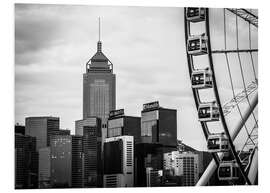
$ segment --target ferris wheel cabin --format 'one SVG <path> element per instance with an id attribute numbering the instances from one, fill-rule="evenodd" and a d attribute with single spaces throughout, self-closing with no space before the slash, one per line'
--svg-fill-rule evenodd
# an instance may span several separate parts
<path id="1" fill-rule="evenodd" d="M 207 54 L 207 36 L 206 38 L 205 34 L 201 34 L 203 35 L 190 36 L 187 41 L 188 41 L 187 44 L 187 50 L 188 54 L 195 55 L 193 56 Z"/>
<path id="2" fill-rule="evenodd" d="M 228 180 L 226 181 L 237 180 L 239 177 L 239 169 L 237 163 L 234 161 L 224 161 L 220 163 L 218 170 L 218 176 L 219 180 Z"/>
<path id="3" fill-rule="evenodd" d="M 225 133 L 217 133 L 215 134 L 210 134 L 208 137 L 207 141 L 207 145 L 208 151 L 212 153 L 225 152 L 229 151 L 229 142 L 227 136 L 226 137 Z"/>
<path id="4" fill-rule="evenodd" d="M 210 121 L 217 121 L 219 120 L 220 112 L 219 114 L 219 109 L 215 101 L 214 102 L 206 103 L 202 103 L 199 105 L 198 112 L 199 121 L 205 121 L 203 122 Z"/>
<path id="5" fill-rule="evenodd" d="M 212 88 L 212 82 L 213 84 L 212 77 L 212 73 L 210 69 L 208 68 L 201 70 L 196 70 L 192 72 L 191 78 L 192 88 L 201 89 L 208 88 Z"/>
<path id="6" fill-rule="evenodd" d="M 191 22 L 200 22 L 205 20 L 206 12 L 205 8 L 196 8 L 192 7 L 194 8 L 187 8 L 186 11 L 186 19 Z"/>

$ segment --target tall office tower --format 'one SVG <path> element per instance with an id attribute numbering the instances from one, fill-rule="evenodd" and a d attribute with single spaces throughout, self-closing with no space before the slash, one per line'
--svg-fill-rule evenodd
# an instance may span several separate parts
<path id="1" fill-rule="evenodd" d="M 51 154 L 51 187 L 56 188 L 64 188 L 71 187 L 71 182 L 72 156 L 71 151 L 72 153 L 71 136 L 69 135 L 52 135 L 50 140 Z"/>
<path id="2" fill-rule="evenodd" d="M 117 136 L 119 137 L 115 137 L 107 138 L 105 139 L 104 148 L 104 187 L 133 187 L 134 185 L 134 159 L 133 155 L 134 147 L 134 140 L 133 136 Z"/>
<path id="3" fill-rule="evenodd" d="M 108 129 L 108 135 L 107 133 L 108 138 L 113 137 L 121 136 L 126 135 L 133 136 L 134 138 L 134 142 L 135 144 L 139 142 L 140 140 L 141 131 L 140 124 L 141 119 L 140 117 L 126 116 L 124 113 L 124 109 L 118 109 L 120 110 L 116 110 L 110 111 L 110 114 L 108 120 L 108 125 L 107 123 Z"/>
<path id="4" fill-rule="evenodd" d="M 143 105 L 143 109 L 141 112 L 141 142 L 135 145 L 135 156 L 136 172 L 135 185 L 139 187 L 146 187 L 146 172 L 145 167 L 151 167 L 154 171 L 163 169 L 163 153 L 169 152 L 175 150 L 177 146 L 177 123 L 176 110 L 163 108 L 159 106 L 159 102 L 152 102 Z"/>
<path id="5" fill-rule="evenodd" d="M 86 119 L 88 117 L 95 116 L 101 118 L 102 122 L 102 136 L 104 140 L 106 136 L 106 126 L 110 111 L 115 109 L 116 103 L 115 73 L 113 75 L 113 66 L 109 59 L 103 54 L 102 49 L 102 43 L 100 40 L 100 35 L 99 36 L 99 40 L 97 43 L 97 51 L 95 55 L 87 62 L 86 67 L 86 73 L 83 74 L 83 119 Z M 98 33 L 100 34 L 100 29 Z"/>
<path id="6" fill-rule="evenodd" d="M 27 136 L 20 134 L 15 134 L 15 188 L 18 189 L 34 188 L 38 188 L 38 153 L 36 150 L 36 139 L 35 137 Z"/>
<path id="7" fill-rule="evenodd" d="M 50 147 L 43 147 L 45 148 L 40 148 L 38 152 L 39 152 L 39 170 L 38 174 L 39 182 L 39 188 L 50 188 L 51 170 L 51 152 Z"/>
<path id="8" fill-rule="evenodd" d="M 56 188 L 77 187 L 75 188 L 83 187 L 83 147 L 82 136 L 70 135 L 52 135 L 51 138 L 51 156 L 50 160 L 51 166 L 50 165 L 51 171 L 51 178 L 50 183 L 51 181 L 50 187 Z"/>
<path id="9" fill-rule="evenodd" d="M 174 172 L 175 176 L 181 176 L 182 178 L 182 186 L 194 186 L 198 180 L 199 176 L 199 159 L 198 154 L 196 154 L 192 152 L 186 152 L 172 151 L 174 152 L 165 153 L 164 156 L 164 169 L 172 169 Z"/>
<path id="10" fill-rule="evenodd" d="M 83 167 L 84 162 L 83 145 L 83 140 L 82 136 L 78 136 L 74 135 L 76 136 L 72 136 L 72 158 L 71 162 L 72 166 L 72 169 L 71 174 L 72 172 L 71 181 L 72 185 L 70 185 L 74 188 L 78 188 L 83 187 L 83 183 L 84 165 Z"/>
<path id="11" fill-rule="evenodd" d="M 159 106 L 159 102 L 151 102 L 153 103 L 148 103 L 143 105 L 143 109 L 141 112 L 141 137 L 142 143 L 157 143 L 161 144 L 165 147 L 176 147 L 177 145 L 177 111 L 173 109 L 169 109 L 163 108 Z"/>
<path id="12" fill-rule="evenodd" d="M 91 118 L 95 120 L 95 124 L 87 125 L 88 126 L 83 126 L 83 142 L 84 164 L 84 187 L 102 187 L 102 173 L 103 173 L 102 169 L 101 148 L 102 143 L 101 136 L 101 120 L 98 118 Z"/>
<path id="13" fill-rule="evenodd" d="M 36 137 L 36 142 L 37 140 L 36 146 L 37 150 L 41 148 L 46 147 L 50 145 L 50 137 L 54 132 L 59 130 L 59 118 L 57 117 L 48 117 L 44 116 L 46 117 L 27 117 L 25 120 L 25 134 L 31 136 Z"/>

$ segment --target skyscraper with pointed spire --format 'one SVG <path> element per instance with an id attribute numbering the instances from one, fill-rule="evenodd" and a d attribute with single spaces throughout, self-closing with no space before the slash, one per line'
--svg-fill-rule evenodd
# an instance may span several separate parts
<path id="1" fill-rule="evenodd" d="M 105 139 L 107 132 L 107 120 L 109 116 L 109 112 L 112 110 L 115 110 L 116 103 L 116 99 L 115 74 L 113 74 L 113 65 L 110 61 L 104 54 L 102 51 L 102 43 L 100 39 L 100 17 L 99 20 L 99 39 L 97 43 L 97 51 L 93 57 L 86 63 L 86 71 L 83 75 L 83 119 L 94 116 L 101 118 L 102 122 L 102 138 Z"/>

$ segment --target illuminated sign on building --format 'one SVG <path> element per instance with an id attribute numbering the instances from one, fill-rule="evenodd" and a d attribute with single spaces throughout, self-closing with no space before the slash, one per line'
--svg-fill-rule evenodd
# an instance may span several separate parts
<path id="1" fill-rule="evenodd" d="M 156 101 L 154 102 L 143 104 L 143 110 L 146 110 L 159 108 L 159 103 L 160 102 Z"/>
<path id="2" fill-rule="evenodd" d="M 109 116 L 110 117 L 114 117 L 124 115 L 124 109 L 120 109 L 118 110 L 114 110 L 110 111 Z"/>

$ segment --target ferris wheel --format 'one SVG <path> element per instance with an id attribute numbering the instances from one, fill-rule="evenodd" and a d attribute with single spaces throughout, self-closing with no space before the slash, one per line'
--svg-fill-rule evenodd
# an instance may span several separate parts
<path id="1" fill-rule="evenodd" d="M 185 36 L 187 59 L 193 95 L 198 113 L 198 119 L 205 137 L 208 151 L 212 154 L 213 159 L 210 163 L 197 183 L 197 185 L 206 185 L 211 177 L 217 171 L 218 179 L 224 183 L 229 185 L 238 184 L 246 184 L 250 185 L 257 184 L 258 168 L 258 119 L 257 115 L 258 93 L 257 94 L 258 86 L 257 69 L 258 47 L 257 43 L 258 35 L 258 18 L 256 10 L 240 9 L 220 9 L 198 8 L 193 7 L 191 8 L 185 8 Z"/>

